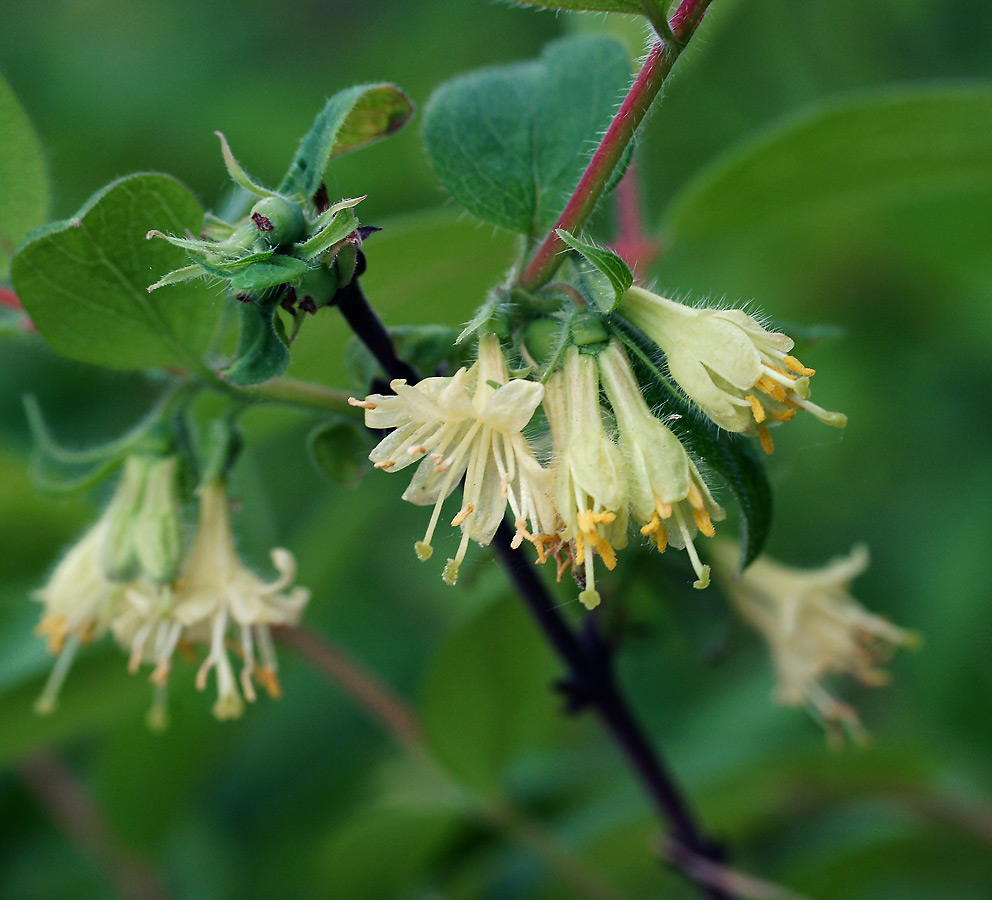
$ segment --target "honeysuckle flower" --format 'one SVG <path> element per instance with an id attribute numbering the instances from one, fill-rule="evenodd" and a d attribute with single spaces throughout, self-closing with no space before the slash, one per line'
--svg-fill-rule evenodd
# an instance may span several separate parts
<path id="1" fill-rule="evenodd" d="M 180 642 L 207 645 L 208 652 L 196 675 L 197 688 L 205 689 L 210 671 L 216 669 L 218 697 L 213 710 L 218 719 L 236 718 L 243 712 L 243 697 L 252 702 L 256 697 L 253 681 L 258 680 L 274 698 L 281 694 L 270 630 L 271 625 L 296 625 L 311 593 L 301 586 L 289 589 L 296 576 L 296 563 L 290 551 L 275 547 L 270 554 L 279 578 L 267 583 L 242 564 L 236 550 L 230 520 L 229 498 L 222 480 L 200 486 L 197 534 L 178 578 L 170 587 L 155 594 L 131 588 L 126 594 L 127 608 L 114 623 L 115 638 L 130 651 L 132 669 L 144 662 L 153 664 L 152 681 L 163 687 L 168 680 L 173 654 Z M 240 677 L 236 676 L 226 647 L 229 635 L 239 647 L 242 663 Z"/>
<path id="2" fill-rule="evenodd" d="M 628 488 L 621 452 L 605 431 L 599 396 L 599 382 L 595 357 L 572 347 L 566 353 L 564 367 L 552 375 L 547 385 L 544 407 L 552 433 L 557 506 L 561 520 L 560 538 L 570 544 L 575 566 L 584 566 L 585 586 L 578 597 L 589 610 L 600 604 L 600 596 L 595 586 L 594 555 L 598 555 L 610 571 L 616 566 L 616 551 L 626 546 Z"/>
<path id="3" fill-rule="evenodd" d="M 635 286 L 626 291 L 618 311 L 664 351 L 671 376 L 695 403 L 720 427 L 736 432 L 756 430 L 763 448 L 770 453 L 774 446 L 767 425 L 792 419 L 798 409 L 808 411 L 827 424 L 843 428 L 847 417 L 840 413 L 826 411 L 810 401 L 809 377 L 815 373 L 790 354 L 795 342 L 783 333 L 770 332 L 740 309 L 692 308 Z"/>
<path id="4" fill-rule="evenodd" d="M 709 586 L 710 568 L 701 563 L 692 540 L 699 532 L 711 538 L 714 534 L 713 520 L 719 521 L 725 518 L 725 512 L 714 500 L 699 472 L 676 435 L 651 413 L 644 399 L 635 375 L 623 350 L 615 340 L 598 357 L 603 386 L 615 415 L 619 431 L 619 445 L 623 455 L 628 478 L 630 510 L 643 535 L 650 536 L 660 552 L 664 552 L 668 544 L 687 551 L 697 576 L 694 586 L 700 589 Z"/>
<path id="5" fill-rule="evenodd" d="M 105 633 L 112 619 L 123 605 L 126 586 L 108 578 L 103 562 L 104 548 L 110 529 L 110 521 L 105 514 L 66 554 L 55 568 L 46 585 L 35 593 L 35 598 L 45 606 L 36 633 L 46 639 L 49 652 L 58 657 L 50 677 L 35 707 L 39 713 L 50 713 L 56 706 L 58 693 L 70 667 L 78 646 L 99 638 Z"/>
<path id="6" fill-rule="evenodd" d="M 461 368 L 454 376 L 426 378 L 414 386 L 399 378 L 390 384 L 395 395 L 374 394 L 352 404 L 365 408 L 365 423 L 371 429 L 393 429 L 369 455 L 376 467 L 393 473 L 419 461 L 419 465 L 402 498 L 417 505 L 435 505 L 424 538 L 414 546 L 420 559 L 427 560 L 433 552 L 431 543 L 444 502 L 464 477 L 463 502 L 451 523 L 463 531 L 458 550 L 444 568 L 444 581 L 454 585 L 470 539 L 486 546 L 492 539 L 509 503 L 517 524 L 516 546 L 525 539 L 533 542 L 541 559 L 554 533 L 554 511 L 550 498 L 551 474 L 540 465 L 522 432 L 545 394 L 542 384 L 524 379 L 510 379 L 506 361 L 497 338 L 489 333 L 480 337 L 478 361 L 469 369 Z"/>
<path id="7" fill-rule="evenodd" d="M 715 570 L 734 608 L 764 636 L 769 645 L 778 680 L 777 695 L 781 703 L 791 706 L 807 705 L 836 737 L 844 726 L 856 737 L 863 734 L 856 711 L 829 694 L 821 682 L 830 673 L 846 674 L 871 687 L 888 683 L 887 673 L 877 667 L 899 646 L 915 647 L 919 637 L 866 610 L 849 593 L 850 582 L 868 567 L 868 550 L 862 545 L 855 546 L 847 557 L 838 558 L 821 569 L 810 570 L 790 567 L 761 556 L 738 578 L 734 577 L 738 555 L 737 548 L 718 541 L 712 551 Z"/>

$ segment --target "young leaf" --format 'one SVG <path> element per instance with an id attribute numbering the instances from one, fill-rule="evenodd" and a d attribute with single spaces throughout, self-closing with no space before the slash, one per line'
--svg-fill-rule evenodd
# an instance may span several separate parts
<path id="1" fill-rule="evenodd" d="M 598 295 L 594 298 L 599 306 L 602 313 L 609 313 L 613 311 L 625 292 L 630 288 L 633 282 L 633 275 L 624 261 L 613 252 L 579 240 L 569 232 L 563 229 L 556 229 L 556 233 L 567 245 L 580 254 L 593 266 L 608 279 L 614 294 L 612 303 L 604 303 L 605 297 Z"/>
<path id="2" fill-rule="evenodd" d="M 0 163 L 0 280 L 6 277 L 15 248 L 28 232 L 45 221 L 49 199 L 49 189 L 39 143 L 30 122 L 7 83 L 0 77 Z"/>
<path id="3" fill-rule="evenodd" d="M 238 346 L 235 358 L 219 373 L 223 379 L 234 385 L 243 386 L 257 384 L 281 375 L 288 365 L 290 356 L 288 346 L 277 330 L 277 320 L 278 299 L 269 299 L 265 301 L 243 303 L 241 310 L 242 315 Z"/>
<path id="4" fill-rule="evenodd" d="M 116 181 L 93 196 L 75 217 L 40 228 L 19 248 L 12 261 L 11 276 L 16 292 L 37 329 L 57 353 L 68 358 L 116 369 L 143 369 L 168 366 L 202 368 L 202 357 L 210 340 L 216 318 L 215 295 L 201 280 L 169 285 L 150 295 L 148 286 L 164 273 L 184 267 L 187 261 L 185 252 L 164 241 L 146 241 L 147 232 L 157 229 L 173 233 L 198 232 L 204 215 L 199 202 L 183 185 L 171 177 L 158 174 L 138 174 Z"/>
<path id="5" fill-rule="evenodd" d="M 311 198 L 322 180 L 324 171 L 330 159 L 397 132 L 407 123 L 413 112 L 412 102 L 400 89 L 389 83 L 357 85 L 342 91 L 329 99 L 308 133 L 302 140 L 293 162 L 278 189 L 278 193 L 304 200 Z"/>
<path id="6" fill-rule="evenodd" d="M 424 114 L 424 139 L 436 171 L 452 195 L 475 216 L 507 229 L 533 236 L 553 225 L 580 177 L 596 137 L 607 127 L 629 77 L 629 65 L 623 45 L 607 36 L 579 36 L 549 43 L 538 60 L 469 73 L 441 86 L 433 95 Z"/>

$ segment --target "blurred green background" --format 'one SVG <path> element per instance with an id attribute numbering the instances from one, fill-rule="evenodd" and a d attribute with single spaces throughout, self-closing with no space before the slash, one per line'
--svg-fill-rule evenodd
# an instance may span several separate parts
<path id="1" fill-rule="evenodd" d="M 659 223 L 666 251 L 653 272 L 664 291 L 748 301 L 789 325 L 840 325 L 842 336 L 804 344 L 802 359 L 818 369 L 816 401 L 851 418 L 843 434 L 808 420 L 778 431 L 769 470 L 777 498 L 769 552 L 790 563 L 816 565 L 865 539 L 874 561 L 854 591 L 866 605 L 925 635 L 923 650 L 894 659 L 892 686 L 873 692 L 842 685 L 876 738 L 871 748 L 828 751 L 819 728 L 802 713 L 774 706 L 767 650 L 747 629 L 727 627 L 718 596 L 694 596 L 654 560 L 622 560 L 607 601 L 631 607 L 640 627 L 622 652 L 621 673 L 637 708 L 694 799 L 707 829 L 731 843 L 737 865 L 818 899 L 977 898 L 992 896 L 992 678 L 987 661 L 992 612 L 988 573 L 992 344 L 992 7 L 969 0 L 836 0 L 718 0 L 675 73 L 640 145 L 637 164 L 648 221 Z M 47 814 L 32 783 L 57 751 L 129 852 L 144 858 L 171 898 L 680 898 L 694 895 L 652 855 L 658 830 L 628 773 L 593 721 L 563 718 L 548 686 L 558 671 L 478 547 L 454 591 L 411 552 L 427 516 L 399 501 L 403 480 L 376 473 L 348 492 L 320 480 L 301 449 L 313 418 L 269 409 L 250 413 L 251 452 L 237 475 L 242 550 L 260 565 L 273 543 L 293 548 L 314 596 L 306 621 L 375 671 L 420 711 L 437 764 L 406 755 L 338 690 L 284 646 L 284 700 L 259 702 L 237 723 L 216 724 L 186 665 L 175 670 L 171 730 L 153 737 L 142 723 L 150 689 L 110 646 L 93 647 L 76 663 L 55 716 L 38 720 L 30 710 L 51 662 L 31 632 L 38 610 L 28 597 L 103 497 L 41 497 L 29 483 L 22 393 L 34 391 L 64 437 L 85 445 L 119 431 L 139 417 L 157 388 L 146 379 L 60 361 L 36 339 L 4 339 L 0 360 L 0 896 L 10 900 L 123 897 L 107 863 Z M 53 186 L 52 218 L 70 215 L 103 183 L 134 170 L 171 171 L 211 204 L 226 181 L 213 131 L 222 129 L 245 167 L 273 184 L 326 96 L 357 81 L 391 79 L 422 106 L 437 83 L 466 68 L 533 56 L 546 40 L 570 30 L 613 28 L 636 44 L 636 26 L 465 0 L 282 3 L 89 1 L 7 5 L 0 34 L 0 67 L 38 129 Z M 415 122 L 403 135 L 335 163 L 328 182 L 331 196 L 368 195 L 362 220 L 386 226 L 369 244 L 367 290 L 390 324 L 464 321 L 508 263 L 512 240 L 459 214 L 431 175 Z M 342 326 L 330 315 L 298 346 L 295 374 L 342 385 Z"/>

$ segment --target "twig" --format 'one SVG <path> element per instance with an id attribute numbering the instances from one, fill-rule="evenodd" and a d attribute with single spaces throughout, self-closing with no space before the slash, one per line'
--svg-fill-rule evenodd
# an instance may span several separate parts
<path id="1" fill-rule="evenodd" d="M 644 230 L 638 186 L 636 164 L 632 162 L 616 189 L 614 197 L 617 216 L 618 234 L 611 247 L 628 265 L 636 276 L 644 276 L 650 269 L 661 250 L 659 239 L 650 237 Z"/>
<path id="2" fill-rule="evenodd" d="M 583 175 L 555 225 L 520 273 L 518 285 L 525 290 L 535 290 L 547 282 L 557 270 L 565 243 L 557 236 L 556 229 L 563 229 L 575 233 L 588 219 L 602 196 L 618 164 L 685 46 L 697 28 L 711 0 L 684 0 L 669 23 L 675 41 L 658 40 L 652 47 L 638 75 L 594 153 Z"/>
<path id="3" fill-rule="evenodd" d="M 674 840 L 665 840 L 661 848 L 661 855 L 669 862 L 678 867 L 697 883 L 722 891 L 726 895 L 744 900 L 808 900 L 804 897 L 778 885 L 764 881 L 701 856 Z"/>
<path id="4" fill-rule="evenodd" d="M 125 900 L 167 900 L 168 892 L 149 864 L 124 845 L 112 830 L 92 796 L 58 756 L 51 752 L 43 752 L 17 767 L 21 779 L 55 822 L 60 826 L 72 841 L 113 886 L 116 893 Z"/>

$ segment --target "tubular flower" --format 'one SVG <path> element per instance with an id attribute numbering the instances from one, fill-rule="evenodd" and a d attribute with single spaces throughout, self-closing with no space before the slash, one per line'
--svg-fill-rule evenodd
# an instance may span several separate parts
<path id="1" fill-rule="evenodd" d="M 603 385 L 615 415 L 619 429 L 619 442 L 626 466 L 630 496 L 630 510 L 643 535 L 650 536 L 660 552 L 664 552 L 668 544 L 687 551 L 697 576 L 694 587 L 701 589 L 709 586 L 710 568 L 701 563 L 692 540 L 699 532 L 711 538 L 714 534 L 713 520 L 722 521 L 726 513 L 713 499 L 697 468 L 676 436 L 652 414 L 644 400 L 634 373 L 622 348 L 614 340 L 598 357 Z"/>
<path id="2" fill-rule="evenodd" d="M 766 452 L 771 453 L 774 447 L 767 426 L 793 418 L 798 410 L 806 410 L 826 424 L 842 428 L 846 423 L 846 415 L 825 410 L 810 401 L 809 377 L 815 373 L 790 354 L 795 342 L 785 334 L 766 331 L 754 318 L 737 309 L 693 308 L 667 299 L 635 286 L 626 291 L 618 311 L 664 351 L 671 376 L 694 402 L 720 427 L 733 432 L 756 431 Z"/>
<path id="3" fill-rule="evenodd" d="M 863 734 L 856 711 L 829 694 L 820 682 L 829 673 L 848 674 L 869 687 L 887 684 L 888 674 L 876 667 L 898 646 L 916 646 L 919 637 L 864 609 L 849 593 L 850 582 L 868 567 L 868 550 L 862 545 L 855 546 L 847 558 L 839 558 L 818 571 L 793 568 L 763 557 L 754 562 L 738 579 L 733 576 L 738 551 L 730 545 L 719 542 L 714 548 L 714 562 L 732 604 L 768 641 L 777 675 L 779 701 L 792 707 L 806 704 L 836 738 L 844 725 L 857 738 Z"/>
<path id="4" fill-rule="evenodd" d="M 578 597 L 587 608 L 592 609 L 601 601 L 595 586 L 594 554 L 598 554 L 609 570 L 616 566 L 616 550 L 626 546 L 628 490 L 621 453 L 604 429 L 600 400 L 596 359 L 572 346 L 567 353 L 564 367 L 548 380 L 544 407 L 551 428 L 555 460 L 557 506 L 562 521 L 560 537 L 571 545 L 571 554 L 577 567 L 584 566 L 584 588 Z"/>
<path id="5" fill-rule="evenodd" d="M 114 633 L 120 643 L 130 649 L 132 670 L 143 662 L 153 663 L 152 681 L 162 687 L 167 682 L 173 653 L 182 640 L 186 644 L 204 643 L 209 651 L 196 676 L 197 687 L 204 690 L 210 670 L 216 668 L 218 692 L 213 714 L 219 719 L 237 718 L 243 711 L 242 693 L 250 702 L 256 699 L 253 679 L 259 681 L 273 698 L 281 695 L 270 631 L 271 625 L 295 625 L 310 596 L 308 589 L 297 587 L 287 591 L 296 577 L 296 564 L 291 552 L 276 547 L 270 555 L 280 577 L 268 584 L 242 564 L 235 547 L 230 521 L 229 500 L 223 481 L 214 481 L 199 488 L 199 518 L 196 538 L 180 574 L 170 589 L 156 595 L 136 590 L 127 591 L 128 609 L 114 622 Z M 239 644 L 242 661 L 240 678 L 236 677 L 225 644 L 230 631 Z"/>
<path id="6" fill-rule="evenodd" d="M 59 690 L 68 672 L 78 646 L 101 637 L 107 630 L 111 621 L 124 604 L 126 585 L 109 579 L 103 564 L 104 549 L 110 529 L 110 521 L 106 513 L 68 552 L 54 570 L 46 585 L 33 595 L 45 606 L 36 634 L 46 638 L 49 652 L 58 657 L 48 682 L 36 705 L 38 713 L 48 713 L 55 709 Z"/>
<path id="7" fill-rule="evenodd" d="M 400 378 L 390 383 L 395 395 L 376 394 L 352 403 L 365 409 L 365 423 L 371 429 L 393 429 L 369 455 L 377 468 L 396 472 L 419 460 L 419 465 L 402 498 L 417 505 L 435 505 L 424 538 L 414 546 L 420 559 L 427 560 L 433 552 L 432 541 L 444 501 L 464 478 L 463 503 L 451 523 L 463 532 L 456 555 L 445 566 L 443 580 L 454 585 L 470 539 L 486 546 L 492 539 L 509 505 L 516 520 L 516 546 L 525 539 L 533 543 L 543 561 L 547 544 L 553 541 L 555 517 L 550 495 L 552 474 L 540 465 L 522 432 L 545 394 L 541 383 L 509 377 L 506 361 L 497 338 L 489 333 L 480 339 L 478 361 L 469 369 L 461 368 L 453 377 L 431 377 L 411 386 Z"/>

